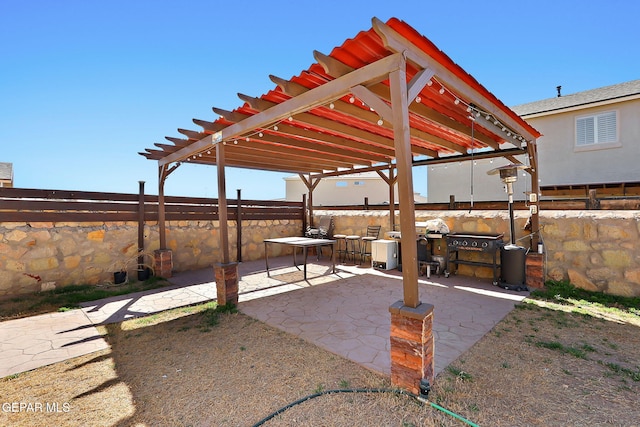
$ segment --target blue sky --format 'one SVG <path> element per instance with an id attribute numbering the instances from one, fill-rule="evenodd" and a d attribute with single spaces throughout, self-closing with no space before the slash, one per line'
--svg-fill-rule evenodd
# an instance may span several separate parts
<path id="1" fill-rule="evenodd" d="M 147 193 L 157 194 L 157 163 L 136 154 L 169 136 L 181 137 L 176 128 L 199 130 L 191 118 L 214 120 L 213 106 L 231 110 L 242 104 L 235 93 L 259 96 L 273 87 L 268 74 L 290 78 L 313 63 L 313 49 L 329 54 L 333 47 L 371 27 L 371 18 L 401 18 L 422 33 L 509 106 L 556 96 L 557 84 L 567 94 L 640 78 L 640 2 L 635 0 L 529 1 L 347 1 L 300 2 L 286 1 L 180 1 L 0 0 L 0 162 L 13 162 L 16 187 L 137 193 L 139 180 L 145 180 Z M 226 182 L 228 195 L 235 196 L 238 187 L 245 198 L 268 199 L 284 197 L 285 186 L 282 174 L 228 168 Z M 217 197 L 215 167 L 183 165 L 168 178 L 165 191 L 171 195 Z M 419 169 L 414 177 L 416 191 L 426 194 L 426 168 Z"/>

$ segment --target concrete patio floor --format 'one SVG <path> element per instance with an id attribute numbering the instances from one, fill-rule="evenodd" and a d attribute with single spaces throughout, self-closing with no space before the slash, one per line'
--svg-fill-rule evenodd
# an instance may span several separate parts
<path id="1" fill-rule="evenodd" d="M 313 343 L 385 375 L 390 373 L 389 339 L 390 321 L 389 306 L 402 298 L 402 277 L 399 271 L 380 271 L 356 265 L 338 265 L 336 274 L 331 274 L 329 262 L 310 258 L 308 268 L 308 279 L 304 281 L 302 272 L 292 266 L 292 257 L 270 258 L 270 277 L 266 274 L 264 260 L 240 263 L 240 311 L 261 321 Z M 0 322 L 0 377 L 15 374 L 109 347 L 94 325 L 118 322 L 173 308 L 215 300 L 216 292 L 212 267 L 177 274 L 170 280 L 173 286 L 81 304 L 82 309 Z M 455 276 L 447 278 L 432 275 L 431 280 L 421 276 L 419 283 L 421 301 L 434 304 L 434 322 L 436 375 L 483 336 L 525 297 L 527 293 L 508 291 L 492 286 L 490 282 Z"/>

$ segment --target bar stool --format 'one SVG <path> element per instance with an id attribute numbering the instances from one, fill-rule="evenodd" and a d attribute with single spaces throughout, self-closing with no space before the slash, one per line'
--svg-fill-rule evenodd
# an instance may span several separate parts
<path id="1" fill-rule="evenodd" d="M 378 226 L 367 226 L 367 231 L 366 235 L 361 238 L 362 243 L 361 254 L 361 259 L 363 263 L 368 255 L 371 259 L 371 242 L 378 239 L 379 233 L 382 226 L 376 225 Z"/>
<path id="2" fill-rule="evenodd" d="M 334 234 L 332 239 L 336 240 L 336 254 L 339 261 L 339 262 L 343 263 L 345 261 L 346 255 L 346 239 L 347 235 L 345 234 Z"/>
<path id="3" fill-rule="evenodd" d="M 361 237 L 358 235 L 347 235 L 345 238 L 345 263 L 350 254 L 351 255 L 353 262 L 356 263 L 356 256 L 359 256 L 361 259 L 361 248 L 360 241 Z M 362 261 L 360 258 L 360 262 Z"/>

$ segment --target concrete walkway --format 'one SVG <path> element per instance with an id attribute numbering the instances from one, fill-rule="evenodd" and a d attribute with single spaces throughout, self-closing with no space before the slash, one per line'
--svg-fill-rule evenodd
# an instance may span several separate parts
<path id="1" fill-rule="evenodd" d="M 308 280 L 303 280 L 302 272 L 292 266 L 291 257 L 270 259 L 270 278 L 265 272 L 263 260 L 240 264 L 240 310 L 246 314 L 386 375 L 390 373 L 389 344 L 390 315 L 387 308 L 402 297 L 401 272 L 394 271 L 384 272 L 358 266 L 340 265 L 336 274 L 330 274 L 330 267 L 326 261 L 311 259 L 308 268 Z M 0 322 L 0 378 L 100 350 L 109 347 L 94 325 L 117 322 L 177 307 L 205 302 L 217 298 L 212 268 L 182 273 L 170 279 L 174 286 L 81 304 L 83 309 Z M 527 294 L 503 290 L 492 286 L 489 282 L 454 276 L 445 279 L 432 276 L 430 280 L 422 277 L 419 284 L 421 300 L 435 305 L 433 330 L 436 340 L 436 374 L 476 342 L 507 314 Z"/>

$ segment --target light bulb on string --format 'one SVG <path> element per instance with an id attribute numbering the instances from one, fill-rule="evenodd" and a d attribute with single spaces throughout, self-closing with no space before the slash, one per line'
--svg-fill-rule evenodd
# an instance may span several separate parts
<path id="1" fill-rule="evenodd" d="M 355 97 L 351 96 L 349 99 L 349 102 L 353 104 L 355 101 Z"/>
<path id="2" fill-rule="evenodd" d="M 234 145 L 237 145 L 238 143 L 238 141 L 236 140 L 234 140 Z"/>
<path id="3" fill-rule="evenodd" d="M 445 90 L 443 86 L 439 91 L 439 92 L 441 95 L 444 94 Z"/>
<path id="4" fill-rule="evenodd" d="M 278 131 L 278 126 L 276 125 L 274 125 L 273 129 L 276 131 Z"/>
<path id="5" fill-rule="evenodd" d="M 420 96 L 416 96 L 415 101 L 417 103 L 421 103 L 421 98 Z"/>
<path id="6" fill-rule="evenodd" d="M 382 118 L 380 118 L 379 120 L 378 118 L 377 124 L 380 126 L 384 125 L 382 124 L 384 123 Z"/>
<path id="7" fill-rule="evenodd" d="M 433 83 L 432 80 L 430 80 L 427 82 L 427 86 L 432 86 Z"/>
<path id="8" fill-rule="evenodd" d="M 459 105 L 460 101 L 457 97 L 454 102 L 455 105 Z"/>
<path id="9" fill-rule="evenodd" d="M 329 106 L 330 109 L 334 109 L 335 107 L 334 103 L 330 103 Z"/>
<path id="10" fill-rule="evenodd" d="M 263 133 L 261 132 L 258 133 L 259 137 L 263 137 Z"/>

